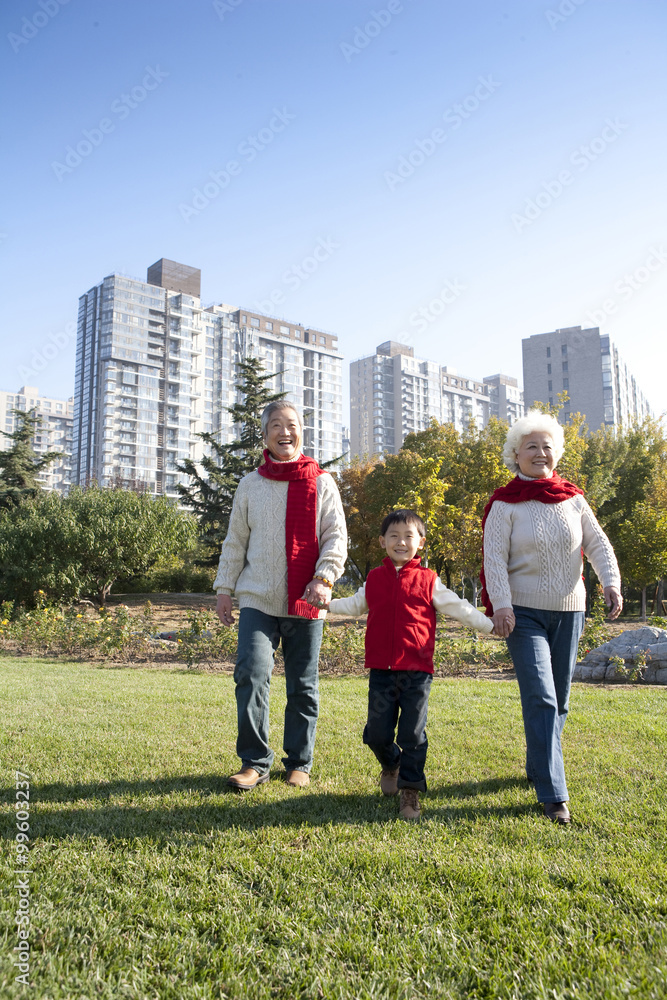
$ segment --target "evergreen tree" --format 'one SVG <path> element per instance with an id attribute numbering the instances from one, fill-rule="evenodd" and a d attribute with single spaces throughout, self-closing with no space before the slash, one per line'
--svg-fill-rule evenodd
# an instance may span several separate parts
<path id="1" fill-rule="evenodd" d="M 221 445 L 210 432 L 199 433 L 199 437 L 209 446 L 211 453 L 203 457 L 199 464 L 187 459 L 176 467 L 191 478 L 188 485 L 179 484 L 177 488 L 184 504 L 193 510 L 199 521 L 202 542 L 211 553 L 203 564 L 215 564 L 219 556 L 220 548 L 226 534 L 235 492 L 241 478 L 260 465 L 264 446 L 261 429 L 261 414 L 268 403 L 284 398 L 285 393 L 272 393 L 266 384 L 274 377 L 274 373 L 266 373 L 262 362 L 259 358 L 249 357 L 237 365 L 239 379 L 235 387 L 243 399 L 227 409 L 233 419 L 234 425 L 240 427 L 239 437 L 229 444 Z"/>
<path id="2" fill-rule="evenodd" d="M 41 488 L 38 478 L 39 474 L 54 461 L 62 456 L 63 452 L 48 452 L 42 455 L 35 452 L 33 445 L 34 436 L 40 425 L 40 418 L 35 408 L 28 411 L 12 410 L 13 414 L 17 417 L 18 425 L 15 432 L 1 432 L 12 441 L 12 446 L 7 450 L 0 452 L 0 508 L 10 508 L 18 505 L 25 500 L 36 495 Z"/>

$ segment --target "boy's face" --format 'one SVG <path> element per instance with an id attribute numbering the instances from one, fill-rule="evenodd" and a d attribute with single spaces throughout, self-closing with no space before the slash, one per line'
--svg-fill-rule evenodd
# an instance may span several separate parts
<path id="1" fill-rule="evenodd" d="M 394 566 L 401 567 L 414 558 L 419 551 L 423 549 L 426 539 L 419 532 L 414 524 L 406 523 L 397 523 L 390 526 L 385 535 L 379 537 L 380 546 L 386 551 Z"/>

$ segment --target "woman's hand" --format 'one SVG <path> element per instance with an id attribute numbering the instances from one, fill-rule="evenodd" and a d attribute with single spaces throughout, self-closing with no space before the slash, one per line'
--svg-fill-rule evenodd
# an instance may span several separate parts
<path id="1" fill-rule="evenodd" d="M 494 613 L 492 619 L 494 626 L 492 634 L 506 639 L 513 630 L 515 626 L 515 616 L 511 607 L 498 609 Z"/>
<path id="2" fill-rule="evenodd" d="M 623 606 L 623 599 L 619 590 L 614 587 L 607 587 L 603 590 L 605 603 L 610 610 L 607 616 L 609 620 L 615 620 L 621 613 Z"/>
<path id="3" fill-rule="evenodd" d="M 311 606 L 321 609 L 328 607 L 331 597 L 331 589 L 319 579 L 313 579 L 306 587 L 304 592 L 303 599 L 307 601 Z"/>
<path id="4" fill-rule="evenodd" d="M 232 612 L 232 601 L 231 596 L 224 594 L 219 594 L 217 598 L 216 611 L 220 620 L 223 625 L 230 626 L 234 623 L 234 618 Z"/>

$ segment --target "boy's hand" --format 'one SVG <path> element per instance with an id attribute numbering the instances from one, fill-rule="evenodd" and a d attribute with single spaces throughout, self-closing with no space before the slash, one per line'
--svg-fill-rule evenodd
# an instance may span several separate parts
<path id="1" fill-rule="evenodd" d="M 492 634 L 502 638 L 507 638 L 514 628 L 515 624 L 515 618 L 512 607 L 497 609 L 499 610 L 495 611 L 492 618 L 494 626 Z"/>
<path id="2" fill-rule="evenodd" d="M 331 589 L 318 579 L 314 579 L 306 586 L 303 597 L 311 606 L 320 609 L 326 609 L 330 603 L 331 597 Z"/>

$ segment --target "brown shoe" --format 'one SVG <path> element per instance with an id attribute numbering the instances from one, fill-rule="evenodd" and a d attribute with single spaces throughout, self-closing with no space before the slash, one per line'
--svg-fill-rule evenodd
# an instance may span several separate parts
<path id="1" fill-rule="evenodd" d="M 421 816 L 421 811 L 419 801 L 419 795 L 418 790 L 410 788 L 400 788 L 399 813 L 399 818 L 412 821 L 420 820 Z"/>
<path id="2" fill-rule="evenodd" d="M 310 784 L 310 778 L 308 773 L 300 770 L 290 770 L 286 772 L 286 783 L 291 786 L 303 788 L 306 787 Z"/>
<path id="3" fill-rule="evenodd" d="M 560 825 L 571 824 L 571 816 L 566 802 L 557 802 L 555 803 L 543 803 L 543 808 L 545 816 L 552 821 Z"/>
<path id="4" fill-rule="evenodd" d="M 252 767 L 244 767 L 237 773 L 228 778 L 227 784 L 236 790 L 243 791 L 251 790 L 257 786 L 268 781 L 270 776 L 268 771 L 262 774 Z"/>
<path id="5" fill-rule="evenodd" d="M 379 782 L 382 793 L 387 796 L 395 796 L 398 792 L 397 780 L 398 780 L 399 769 L 398 767 L 394 769 L 382 769 L 379 779 Z"/>

